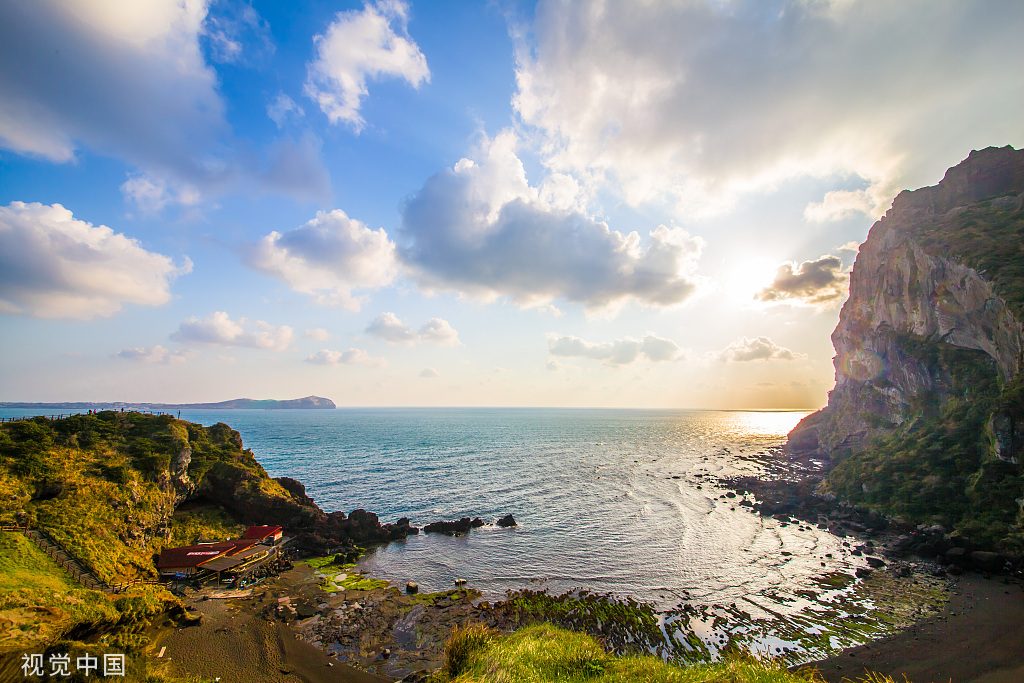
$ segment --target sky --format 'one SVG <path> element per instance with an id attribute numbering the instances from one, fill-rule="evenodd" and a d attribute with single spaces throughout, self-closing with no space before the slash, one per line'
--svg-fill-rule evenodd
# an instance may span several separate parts
<path id="1" fill-rule="evenodd" d="M 185 402 L 322 395 L 342 406 L 582 406 L 732 409 L 811 409 L 823 406 L 834 383 L 831 340 L 859 245 L 899 191 L 935 184 L 973 149 L 1024 144 L 1024 2 L 917 0 L 442 1 L 0 0 L 0 401 Z"/>

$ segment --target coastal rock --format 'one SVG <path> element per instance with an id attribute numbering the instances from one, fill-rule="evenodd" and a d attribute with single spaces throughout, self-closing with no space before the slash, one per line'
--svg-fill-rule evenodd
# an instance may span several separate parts
<path id="1" fill-rule="evenodd" d="M 452 535 L 459 533 L 467 533 L 472 527 L 472 520 L 468 517 L 464 517 L 457 521 L 440 521 L 431 523 L 426 525 L 423 530 L 428 533 L 442 533 Z"/>
<path id="2" fill-rule="evenodd" d="M 512 514 L 510 513 L 496 521 L 497 526 L 506 528 L 511 527 L 517 526 L 517 523 L 514 518 Z"/>
<path id="3" fill-rule="evenodd" d="M 290 477 L 278 477 L 276 480 L 292 497 L 295 501 L 301 505 L 312 505 L 314 501 L 312 497 L 308 496 L 302 483 Z"/>

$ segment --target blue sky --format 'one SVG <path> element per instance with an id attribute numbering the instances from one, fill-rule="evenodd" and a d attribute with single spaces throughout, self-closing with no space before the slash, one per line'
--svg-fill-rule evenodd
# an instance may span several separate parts
<path id="1" fill-rule="evenodd" d="M 898 191 L 935 183 L 974 148 L 1024 144 L 1024 49 L 1017 33 L 1024 20 L 1020 3 L 846 0 L 628 2 L 210 2 L 203 0 L 0 1 L 0 401 L 192 401 L 321 395 L 344 405 L 530 405 L 713 408 L 814 408 L 824 404 L 833 379 L 831 340 L 858 245 Z"/>

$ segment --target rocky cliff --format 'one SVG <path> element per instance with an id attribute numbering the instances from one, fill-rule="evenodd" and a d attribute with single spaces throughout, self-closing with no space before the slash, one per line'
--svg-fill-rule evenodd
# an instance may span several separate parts
<path id="1" fill-rule="evenodd" d="M 1020 492 L 1019 472 L 992 463 L 1017 464 L 1024 449 L 1024 415 L 1020 392 L 1024 325 L 1024 151 L 1006 147 L 972 152 L 966 160 L 949 170 L 937 186 L 902 192 L 882 219 L 875 223 L 860 250 L 851 275 L 850 295 L 834 334 L 836 385 L 825 408 L 807 418 L 790 434 L 789 447 L 793 452 L 817 452 L 830 460 L 832 486 L 845 496 L 907 514 L 957 524 L 963 521 L 932 513 L 945 504 L 963 503 L 955 514 L 979 516 L 987 488 L 1002 487 L 999 505 L 1012 507 L 999 517 L 1010 526 L 1017 523 L 1018 504 L 1006 498 Z M 908 496 L 916 499 L 910 507 L 902 504 Z"/>

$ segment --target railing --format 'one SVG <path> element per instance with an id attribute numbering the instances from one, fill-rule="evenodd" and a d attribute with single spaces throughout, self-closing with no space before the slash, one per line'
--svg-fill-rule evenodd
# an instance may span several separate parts
<path id="1" fill-rule="evenodd" d="M 134 586 L 144 584 L 159 584 L 157 580 L 143 579 L 138 579 L 109 586 L 99 579 L 94 572 L 82 561 L 76 558 L 54 538 L 41 529 L 35 529 L 29 526 L 5 525 L 0 525 L 0 531 L 20 533 L 33 542 L 66 571 L 77 581 L 87 588 L 110 593 L 120 593 Z"/>

